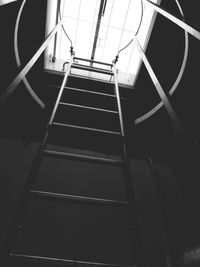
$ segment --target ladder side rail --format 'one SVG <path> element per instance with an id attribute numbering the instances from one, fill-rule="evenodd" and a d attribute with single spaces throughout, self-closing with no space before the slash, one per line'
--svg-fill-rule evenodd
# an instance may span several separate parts
<path id="1" fill-rule="evenodd" d="M 131 211 L 130 212 L 130 219 L 133 224 L 134 222 L 133 210 L 135 206 L 134 203 L 133 190 L 133 186 L 130 171 L 129 158 L 127 148 L 127 140 L 126 135 L 124 122 L 123 117 L 121 101 L 120 96 L 118 83 L 117 78 L 117 73 L 115 64 L 113 64 L 113 75 L 114 79 L 115 91 L 117 101 L 118 113 L 119 111 L 120 128 L 122 139 L 123 144 L 122 151 L 122 159 L 124 162 L 124 168 L 125 188 L 129 203 Z"/>
<path id="2" fill-rule="evenodd" d="M 53 111 L 50 118 L 48 125 L 52 125 L 54 119 L 59 103 L 61 100 L 62 95 L 65 88 L 66 83 L 68 79 L 74 59 L 74 55 L 72 55 L 68 65 L 68 67 L 65 74 L 60 90 L 55 104 L 54 107 Z"/>
<path id="3" fill-rule="evenodd" d="M 9 255 L 11 251 L 14 247 L 17 240 L 17 237 L 18 231 L 21 227 L 23 219 L 25 215 L 29 202 L 31 195 L 31 190 L 36 181 L 37 177 L 37 175 L 43 156 L 44 150 L 46 146 L 47 141 L 49 134 L 50 126 L 52 123 L 63 91 L 69 75 L 71 66 L 73 61 L 73 56 L 72 56 L 62 83 L 53 111 L 48 124 L 45 131 L 44 136 L 37 152 L 25 185 L 23 189 L 19 200 L 16 209 L 16 211 L 13 217 L 10 228 L 10 232 L 9 230 L 7 236 L 5 243 L 2 254 L 2 256 L 7 262 L 9 259 Z"/>
<path id="4" fill-rule="evenodd" d="M 135 205 L 133 188 L 133 184 L 131 176 L 130 167 L 129 157 L 127 149 L 127 140 L 126 135 L 125 126 L 123 118 L 122 108 L 120 96 L 118 83 L 117 78 L 116 64 L 113 62 L 113 68 L 112 68 L 114 80 L 115 93 L 117 101 L 118 113 L 119 111 L 120 128 L 122 140 L 122 159 L 124 163 L 123 169 L 124 177 L 124 184 L 129 208 L 128 209 L 128 213 L 130 224 L 130 233 L 132 241 L 134 242 L 135 238 L 139 240 L 138 236 L 135 229 L 137 224 L 135 216 Z M 134 243 L 133 242 L 133 247 L 135 247 Z M 138 251 L 139 253 L 139 249 L 138 247 Z"/>

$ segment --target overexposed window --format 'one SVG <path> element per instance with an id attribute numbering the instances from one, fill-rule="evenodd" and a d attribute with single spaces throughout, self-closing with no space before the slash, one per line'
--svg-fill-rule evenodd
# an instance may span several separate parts
<path id="1" fill-rule="evenodd" d="M 130 41 L 135 33 L 138 32 L 137 37 L 144 50 L 146 49 L 150 36 L 155 19 L 155 12 L 143 3 L 143 9 L 141 0 L 61 0 L 60 10 L 60 14 L 64 19 L 64 28 L 71 40 L 77 57 L 89 59 L 93 58 L 95 60 L 108 63 L 112 63 L 119 50 L 126 46 Z M 118 61 L 116 65 L 119 71 L 119 82 L 128 85 L 133 85 L 140 69 L 141 61 L 140 56 L 133 42 L 120 53 Z M 46 52 L 46 68 L 50 68 L 58 71 L 62 69 L 62 65 L 64 61 L 68 61 L 70 57 L 70 42 L 61 28 L 57 36 L 57 41 L 52 40 Z M 55 25 L 57 9 L 57 1 L 53 0 L 49 0 L 47 14 L 47 34 Z M 52 57 L 56 58 L 55 62 L 51 61 Z M 154 0 L 153 2 L 157 3 L 161 0 Z M 100 21 L 97 20 L 100 15 Z M 103 9 L 99 8 L 103 5 Z M 141 22 L 142 14 L 143 17 Z"/>

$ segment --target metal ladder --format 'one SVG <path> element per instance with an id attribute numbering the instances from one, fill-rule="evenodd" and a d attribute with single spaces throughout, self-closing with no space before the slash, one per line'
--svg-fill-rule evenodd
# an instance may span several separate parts
<path id="1" fill-rule="evenodd" d="M 33 163 L 32 168 L 20 200 L 11 230 L 8 236 L 5 248 L 5 259 L 12 263 L 16 260 L 20 260 L 26 264 L 28 262 L 33 262 L 37 264 L 54 264 L 65 266 L 100 266 L 104 267 L 119 266 L 130 266 L 126 264 L 124 265 L 96 262 L 84 261 L 76 259 L 67 259 L 55 258 L 32 255 L 27 255 L 16 253 L 14 251 L 18 233 L 21 227 L 28 208 L 29 203 L 31 198 L 48 199 L 55 201 L 69 201 L 77 203 L 108 206 L 118 208 L 127 208 L 128 212 L 130 231 L 134 245 L 132 246 L 135 250 L 135 219 L 133 191 L 132 183 L 130 173 L 129 159 L 127 149 L 127 144 L 125 128 L 123 120 L 121 103 L 118 84 L 117 81 L 117 74 L 115 64 L 110 64 L 98 62 L 93 60 L 81 59 L 90 62 L 90 66 L 81 65 L 76 64 L 73 60 L 80 59 L 72 55 L 62 82 L 58 96 L 48 123 L 46 129 L 43 139 Z M 127 201 L 122 201 L 109 199 L 81 196 L 57 193 L 39 190 L 35 190 L 34 188 L 42 160 L 44 156 L 48 157 L 59 158 L 90 162 L 100 164 L 108 164 L 122 167 L 123 169 L 125 191 L 127 197 Z M 70 89 L 67 85 L 70 74 L 72 68 L 97 72 L 109 75 L 114 77 L 114 88 L 118 111 L 114 111 L 103 109 L 83 106 L 81 105 L 74 105 L 75 107 L 92 110 L 102 111 L 115 114 L 119 116 L 120 127 L 120 131 L 111 131 L 64 123 L 56 122 L 55 117 L 59 106 L 73 106 L 70 104 L 62 101 L 63 92 L 68 89 Z M 54 127 L 78 129 L 89 131 L 93 131 L 104 134 L 108 134 L 120 136 L 122 147 L 122 152 L 121 159 L 102 157 L 77 153 L 72 153 L 49 149 L 47 148 L 47 144 L 50 132 Z M 91 65 L 95 63 L 111 66 L 111 70 L 106 70 L 91 66 Z M 136 266 L 137 259 L 131 266 Z M 78 91 L 82 89 L 74 89 Z"/>

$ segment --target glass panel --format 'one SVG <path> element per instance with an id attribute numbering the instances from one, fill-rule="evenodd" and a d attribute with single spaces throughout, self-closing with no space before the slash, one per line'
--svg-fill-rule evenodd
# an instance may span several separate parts
<path id="1" fill-rule="evenodd" d="M 113 59 L 116 53 L 117 53 L 119 41 L 120 41 L 121 30 L 116 28 L 109 27 L 108 29 L 108 33 L 105 39 L 103 36 L 105 33 L 107 29 L 107 27 L 106 26 L 102 26 L 100 30 L 100 32 L 99 36 L 103 37 L 101 38 L 103 39 L 98 38 L 97 46 L 96 50 L 95 59 L 101 61 L 108 62 L 112 62 Z"/>
<path id="2" fill-rule="evenodd" d="M 97 9 L 98 6 L 99 8 L 100 1 L 98 0 L 99 1 L 91 0 L 83 0 L 81 1 L 80 16 L 80 20 L 86 20 L 92 22 L 96 19 L 97 19 L 98 14 Z"/>
<path id="3" fill-rule="evenodd" d="M 77 34 L 76 36 L 75 51 L 77 51 L 77 54 L 79 57 L 88 58 L 90 54 L 89 52 L 90 46 L 90 39 L 93 27 L 94 26 L 90 23 L 85 21 L 81 21 L 81 23 L 78 23 Z"/>
<path id="4" fill-rule="evenodd" d="M 79 7 L 81 3 L 81 0 L 65 0 L 64 3 L 63 16 L 69 16 L 67 17 L 77 18 L 79 13 Z"/>
<path id="5" fill-rule="evenodd" d="M 113 7 L 114 9 L 114 4 L 115 0 L 108 0 L 106 6 L 105 12 L 103 17 L 102 18 L 101 24 L 105 25 L 109 25 L 110 23 L 112 11 Z"/>
<path id="6" fill-rule="evenodd" d="M 87 58 L 89 59 L 92 48 L 95 31 L 99 5 L 101 0 L 95 0 L 97 1 L 91 0 L 66 0 L 62 2 L 63 6 L 64 23 L 64 27 L 67 33 L 71 39 L 77 56 Z M 69 48 L 70 44 L 67 40 L 65 34 L 61 35 L 60 43 L 61 43 L 60 47 L 59 58 L 64 60 L 68 59 L 70 56 Z"/>
<path id="7" fill-rule="evenodd" d="M 136 32 L 138 28 L 140 22 L 141 16 L 141 1 L 139 0 L 134 0 L 130 2 L 129 8 L 125 24 L 125 30 L 133 31 Z"/>
<path id="8" fill-rule="evenodd" d="M 122 29 L 123 27 L 126 16 L 126 14 L 128 10 L 129 2 L 132 2 L 129 0 L 116 0 L 118 1 L 114 1 L 114 6 L 112 12 L 110 24 L 112 27 L 116 27 Z"/>
<path id="9" fill-rule="evenodd" d="M 106 5 L 105 12 L 101 19 L 101 23 L 98 36 L 94 60 L 111 63 L 120 49 L 127 45 L 133 37 L 139 26 L 142 13 L 141 0 L 108 0 Z M 77 57 L 81 57 L 90 59 L 93 47 L 97 20 L 101 0 L 61 0 L 61 10 L 64 17 L 64 25 L 65 29 L 72 41 Z M 132 81 L 137 74 L 141 61 L 140 56 L 137 50 L 134 46 L 134 41 L 127 48 L 120 53 L 119 61 L 117 63 L 117 67 L 123 75 L 119 75 L 119 77 L 125 77 L 124 79 L 125 83 Z M 151 32 L 152 24 L 154 12 L 144 4 L 144 11 L 142 23 L 137 38 L 145 51 Z M 68 60 L 70 57 L 70 43 L 63 32 L 58 34 L 57 53 L 57 60 Z M 55 1 L 50 1 L 52 6 L 49 10 L 48 18 L 52 18 L 53 22 L 48 19 L 48 24 L 47 26 L 48 32 L 55 22 Z M 53 46 L 52 45 L 47 50 L 46 57 L 48 58 L 53 52 Z M 159 0 L 153 0 L 156 4 Z M 90 63 L 82 63 L 86 65 Z"/>

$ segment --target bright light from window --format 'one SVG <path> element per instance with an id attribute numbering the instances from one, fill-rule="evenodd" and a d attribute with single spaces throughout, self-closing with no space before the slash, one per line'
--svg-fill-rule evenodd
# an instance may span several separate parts
<path id="1" fill-rule="evenodd" d="M 120 49 L 127 45 L 137 31 L 141 21 L 142 11 L 141 0 L 107 0 L 105 11 L 101 19 L 95 52 L 94 56 L 94 60 L 111 63 Z M 70 37 L 77 57 L 80 57 L 90 59 L 92 54 L 93 49 L 98 16 L 101 0 L 61 0 L 61 14 L 64 18 L 64 26 L 67 33 Z M 119 61 L 117 63 L 117 67 L 119 70 L 119 82 L 124 84 L 133 85 L 135 81 L 140 68 L 141 62 L 140 56 L 133 41 L 127 48 L 120 53 Z M 46 68 L 52 68 L 56 70 L 61 70 L 63 62 L 69 60 L 70 56 L 69 47 L 70 49 L 70 43 L 61 29 L 58 34 L 55 57 L 56 55 L 56 62 L 52 63 L 49 59 L 53 56 L 54 46 L 53 40 L 47 51 L 46 54 L 47 59 Z M 155 19 L 155 13 L 148 6 L 144 5 L 143 16 L 142 23 L 137 36 L 140 43 L 145 50 L 146 48 Z M 57 7 L 57 1 L 53 0 L 49 0 L 47 18 L 47 33 L 54 27 Z M 153 2 L 157 3 L 161 0 L 154 0 Z"/>

